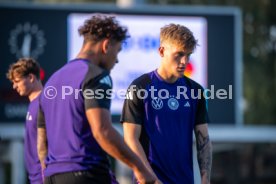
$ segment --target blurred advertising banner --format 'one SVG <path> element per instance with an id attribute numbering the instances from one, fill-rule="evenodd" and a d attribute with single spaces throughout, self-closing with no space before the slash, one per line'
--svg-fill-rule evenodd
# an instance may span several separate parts
<path id="1" fill-rule="evenodd" d="M 116 16 L 122 25 L 127 26 L 131 37 L 124 43 L 123 48 L 118 57 L 119 62 L 111 72 L 113 80 L 113 91 L 124 93 L 132 80 L 142 74 L 156 69 L 160 63 L 160 58 L 158 54 L 160 28 L 170 23 L 186 25 L 193 33 L 198 42 L 198 46 L 190 58 L 190 62 L 184 74 L 201 84 L 207 91 L 209 113 L 212 124 L 242 124 L 242 110 L 240 105 L 242 92 L 241 77 L 242 68 L 241 61 L 241 14 L 238 8 L 204 7 L 166 7 L 156 6 L 153 10 L 147 6 L 138 8 L 121 9 L 115 6 L 91 5 L 40 5 L 26 6 L 0 5 L 0 22 L 3 26 L 0 31 L 1 66 L 0 85 L 0 123 L 15 122 L 24 122 L 28 104 L 28 99 L 16 94 L 5 75 L 10 64 L 14 62 L 21 57 L 33 57 L 41 64 L 41 78 L 44 84 L 54 72 L 76 56 L 82 44 L 82 38 L 78 33 L 78 28 L 92 13 L 107 13 Z M 114 121 L 118 122 L 124 100 L 115 95 L 112 101 L 111 111 Z"/>

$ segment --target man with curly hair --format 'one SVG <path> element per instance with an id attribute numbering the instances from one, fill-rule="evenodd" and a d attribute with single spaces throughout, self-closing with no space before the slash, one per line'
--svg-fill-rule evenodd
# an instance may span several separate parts
<path id="1" fill-rule="evenodd" d="M 192 33 L 187 27 L 175 24 L 170 24 L 161 28 L 159 54 L 161 58 L 161 64 L 159 68 L 149 73 L 144 74 L 132 82 L 129 88 L 128 98 L 125 101 L 121 120 L 123 124 L 125 140 L 130 147 L 141 159 L 151 172 L 156 175 L 161 182 L 166 183 L 177 183 L 194 184 L 192 151 L 193 141 L 193 131 L 195 132 L 198 155 L 198 161 L 201 173 L 202 184 L 209 184 L 212 158 L 211 149 L 211 143 L 209 139 L 207 122 L 209 121 L 205 99 L 203 93 L 203 89 L 199 84 L 185 76 L 184 72 L 189 60 L 190 56 L 196 48 L 197 42 Z"/>
<path id="2" fill-rule="evenodd" d="M 26 118 L 25 130 L 24 147 L 24 154 L 25 166 L 27 170 L 28 174 L 28 178 L 31 184 L 42 184 L 42 172 L 38 156 L 37 149 L 37 119 L 39 104 L 39 96 L 43 87 L 40 78 L 40 68 L 38 63 L 34 59 L 30 58 L 21 58 L 15 63 L 11 64 L 7 74 L 7 78 L 12 82 L 13 88 L 17 91 L 20 96 L 27 96 L 30 102 L 27 113 Z"/>
<path id="3" fill-rule="evenodd" d="M 69 62 L 51 76 L 47 83 L 41 96 L 40 105 L 40 112 L 38 124 L 38 151 L 40 160 L 45 172 L 45 183 L 48 184 L 62 183 L 67 184 L 104 184 L 117 183 L 110 169 L 109 161 L 106 153 L 122 161 L 130 167 L 134 171 L 135 175 L 140 183 L 153 183 L 156 179 L 146 168 L 138 157 L 131 151 L 117 131 L 112 126 L 110 112 L 112 82 L 109 72 L 118 61 L 117 56 L 122 47 L 122 43 L 128 36 L 126 27 L 120 26 L 115 17 L 99 14 L 95 14 L 91 18 L 86 20 L 83 26 L 79 27 L 79 34 L 84 37 L 83 45 L 76 58 Z M 47 95 L 56 92 L 51 98 Z M 47 91 L 54 87 L 55 91 Z"/>

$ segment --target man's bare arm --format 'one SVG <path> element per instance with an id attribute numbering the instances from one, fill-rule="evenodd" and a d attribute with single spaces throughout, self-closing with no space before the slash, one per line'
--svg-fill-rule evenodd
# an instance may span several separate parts
<path id="1" fill-rule="evenodd" d="M 46 129 L 44 128 L 38 128 L 37 131 L 38 131 L 37 134 L 37 144 L 38 156 L 41 164 L 42 170 L 46 168 L 45 161 L 45 159 L 47 155 L 48 149 L 47 144 L 47 140 Z"/>
<path id="2" fill-rule="evenodd" d="M 141 132 L 141 125 L 125 122 L 123 124 L 124 135 L 124 139 L 127 144 L 131 149 L 141 160 L 150 172 L 157 178 L 148 161 L 146 155 L 140 142 L 139 139 Z"/>
<path id="3" fill-rule="evenodd" d="M 115 158 L 123 162 L 133 169 L 135 175 L 138 179 L 139 183 L 154 183 L 156 179 L 147 169 L 137 155 L 133 153 L 130 149 L 125 143 L 121 135 L 112 127 L 111 122 L 111 117 L 109 112 L 107 109 L 99 108 L 91 108 L 85 111 L 94 137 L 102 148 L 109 154 Z"/>
<path id="4" fill-rule="evenodd" d="M 197 148 L 197 152 L 198 162 L 200 170 L 202 182 L 200 183 L 204 184 L 208 184 L 210 183 L 210 179 L 212 162 L 212 147 L 208 132 L 208 128 L 207 124 L 200 124 L 202 125 L 197 125 L 195 129 L 196 142 Z"/>

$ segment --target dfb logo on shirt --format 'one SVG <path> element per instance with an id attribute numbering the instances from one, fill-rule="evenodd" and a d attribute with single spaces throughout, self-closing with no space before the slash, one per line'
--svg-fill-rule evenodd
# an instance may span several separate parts
<path id="1" fill-rule="evenodd" d="M 168 101 L 168 105 L 171 110 L 177 110 L 179 106 L 179 104 L 178 100 L 174 98 L 170 98 Z"/>

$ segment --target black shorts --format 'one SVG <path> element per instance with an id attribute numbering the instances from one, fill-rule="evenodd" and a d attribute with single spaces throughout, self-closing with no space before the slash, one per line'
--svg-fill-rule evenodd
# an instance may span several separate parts
<path id="1" fill-rule="evenodd" d="M 83 171 L 78 171 L 62 173 L 53 175 L 45 178 L 44 184 L 114 184 L 118 183 L 115 178 L 111 173 L 97 173 L 87 170 Z"/>

